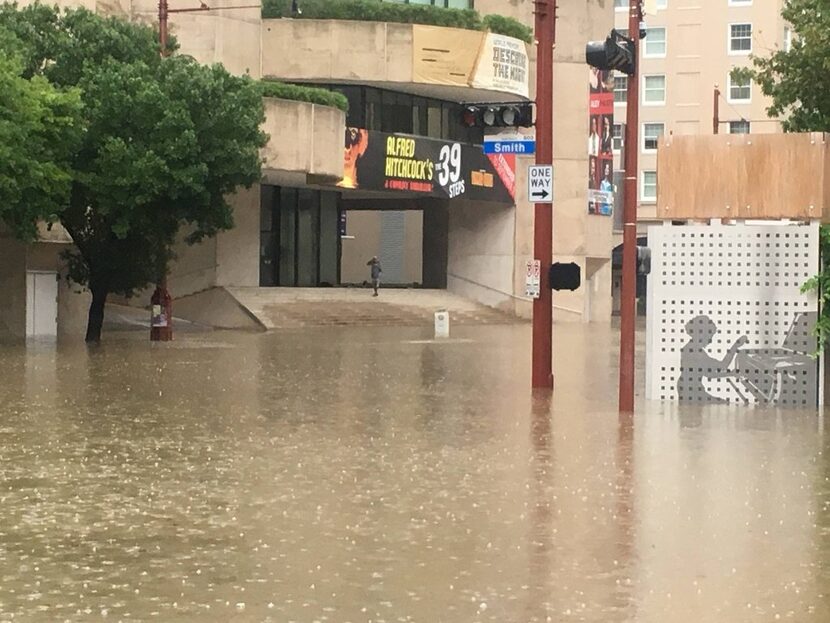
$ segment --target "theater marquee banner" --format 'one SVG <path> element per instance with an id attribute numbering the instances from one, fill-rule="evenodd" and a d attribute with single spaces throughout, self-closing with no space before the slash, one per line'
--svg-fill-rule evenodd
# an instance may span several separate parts
<path id="1" fill-rule="evenodd" d="M 339 186 L 345 188 L 395 191 L 448 199 L 463 198 L 474 200 L 513 204 L 515 195 L 515 156 L 507 154 L 485 155 L 481 146 L 408 135 L 384 133 L 349 127 L 346 132 L 344 163 L 344 176 Z"/>
<path id="2" fill-rule="evenodd" d="M 448 38 L 448 29 L 416 24 L 413 28 L 413 81 L 417 83 L 467 87 L 510 93 L 523 98 L 529 97 L 529 60 L 526 43 L 521 40 L 499 34 L 454 29 Z"/>

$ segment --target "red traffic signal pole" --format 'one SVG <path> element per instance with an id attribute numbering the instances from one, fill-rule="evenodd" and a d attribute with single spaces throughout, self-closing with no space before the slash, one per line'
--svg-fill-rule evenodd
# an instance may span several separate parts
<path id="1" fill-rule="evenodd" d="M 624 226 L 621 302 L 621 327 L 619 393 L 619 412 L 631 414 L 634 410 L 636 293 L 638 156 L 639 92 L 640 67 L 639 54 L 640 43 L 639 32 L 642 19 L 642 9 L 640 0 L 630 0 L 629 30 L 628 35 L 633 42 L 634 72 L 628 79 L 627 102 L 627 123 L 625 141 L 625 173 L 623 222 Z"/>
<path id="2" fill-rule="evenodd" d="M 548 270 L 552 263 L 553 241 L 552 203 L 536 203 L 534 217 L 534 258 L 541 263 L 540 294 L 533 306 L 532 347 L 532 388 L 537 389 L 553 389 L 552 358 L 552 292 L 550 287 Z M 553 52 L 555 44 L 556 0 L 535 0 L 535 37 L 538 43 L 537 52 L 536 119 L 536 138 L 537 144 L 536 165 L 553 165 L 553 115 L 552 98 L 553 76 Z"/>

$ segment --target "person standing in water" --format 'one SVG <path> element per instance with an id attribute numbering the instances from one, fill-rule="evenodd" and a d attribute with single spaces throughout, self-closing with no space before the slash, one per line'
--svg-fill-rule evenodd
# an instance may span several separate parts
<path id="1" fill-rule="evenodd" d="M 370 266 L 370 272 L 373 290 L 374 290 L 373 296 L 377 297 L 380 284 L 380 276 L 382 273 L 382 269 L 378 256 L 373 256 L 372 259 L 367 262 L 367 266 Z"/>

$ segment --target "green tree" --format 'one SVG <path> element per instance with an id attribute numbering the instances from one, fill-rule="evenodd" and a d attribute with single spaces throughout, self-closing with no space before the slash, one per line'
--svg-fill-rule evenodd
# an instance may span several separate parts
<path id="1" fill-rule="evenodd" d="M 830 3 L 826 0 L 788 0 L 781 14 L 790 25 L 793 35 L 791 49 L 776 51 L 770 55 L 753 57 L 752 68 L 734 71 L 736 75 L 750 77 L 760 85 L 763 93 L 773 99 L 768 111 L 770 117 L 781 118 L 787 132 L 830 131 L 830 17 Z"/>
<path id="2" fill-rule="evenodd" d="M 131 295 L 165 275 L 179 229 L 187 227 L 187 242 L 194 243 L 233 226 L 232 210 L 225 197 L 260 180 L 260 150 L 268 138 L 259 130 L 264 118 L 260 85 L 247 77 L 234 77 L 219 65 L 204 66 L 183 55 L 161 59 L 155 32 L 148 27 L 96 15 L 83 9 L 60 12 L 53 8 L 36 5 L 19 10 L 13 6 L 0 7 L 0 23 L 27 43 L 26 72 L 44 76 L 59 87 L 77 87 L 81 93 L 85 130 L 82 142 L 73 155 L 70 199 L 58 218 L 73 238 L 75 250 L 68 254 L 70 279 L 89 287 L 92 294 L 86 341 L 99 342 L 107 297 L 111 294 Z"/>
<path id="3" fill-rule="evenodd" d="M 738 77 L 750 78 L 760 85 L 763 93 L 772 99 L 767 113 L 772 117 L 781 118 L 785 132 L 830 132 L 830 29 L 830 2 L 826 0 L 788 0 L 781 14 L 789 24 L 792 32 L 792 44 L 788 50 L 779 50 L 767 56 L 753 56 L 751 68 L 736 70 L 732 74 Z M 815 328 L 820 348 L 825 348 L 830 340 L 830 228 L 822 226 L 820 237 L 822 264 L 820 272 L 801 287 L 803 291 L 815 291 L 821 300 L 822 313 Z"/>
<path id="4" fill-rule="evenodd" d="M 21 76 L 23 65 L 16 53 L 22 48 L 9 32 L 0 30 L 0 220 L 18 239 L 31 240 L 36 236 L 36 226 L 39 221 L 55 221 L 68 200 L 71 178 L 70 159 L 81 140 L 80 98 L 76 89 L 64 92 L 54 88 L 43 76 L 27 80 Z"/>

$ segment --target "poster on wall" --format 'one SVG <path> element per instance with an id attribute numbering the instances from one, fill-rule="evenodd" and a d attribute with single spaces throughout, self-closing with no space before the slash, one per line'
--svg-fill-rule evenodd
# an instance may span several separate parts
<path id="1" fill-rule="evenodd" d="M 338 184 L 341 188 L 401 192 L 447 199 L 462 198 L 474 200 L 513 204 L 515 195 L 515 155 L 507 154 L 485 155 L 481 146 L 408 135 L 383 133 L 357 128 L 347 128 L 345 137 L 344 172 L 342 181 Z"/>
<path id="2" fill-rule="evenodd" d="M 471 87 L 492 90 L 507 91 L 525 97 L 529 96 L 528 56 L 525 42 L 513 38 L 492 33 L 487 33 L 473 78 L 471 82 Z"/>
<path id="3" fill-rule="evenodd" d="M 589 78 L 590 90 L 589 96 L 588 179 L 588 213 L 597 215 L 614 216 L 614 167 L 613 144 L 614 81 L 613 72 L 590 68 Z"/>
<path id="4" fill-rule="evenodd" d="M 528 98 L 530 85 L 528 46 L 523 40 L 495 33 L 454 29 L 449 36 L 447 28 L 424 25 L 413 25 L 413 80 L 417 83 L 459 86 L 510 93 L 523 98 Z"/>

